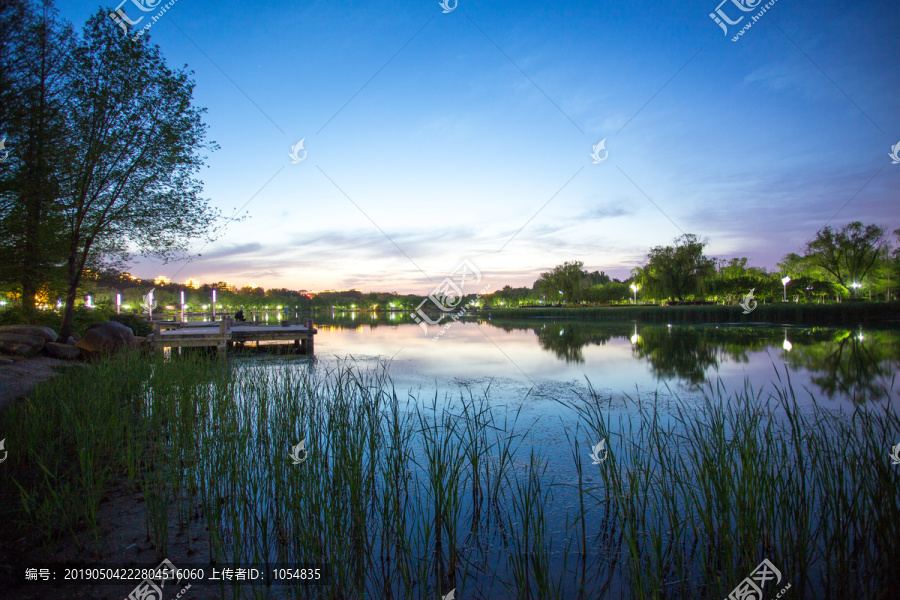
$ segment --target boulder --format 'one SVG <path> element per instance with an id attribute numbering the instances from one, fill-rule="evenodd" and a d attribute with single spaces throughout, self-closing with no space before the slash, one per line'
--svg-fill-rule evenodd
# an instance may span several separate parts
<path id="1" fill-rule="evenodd" d="M 135 343 L 135 337 L 131 328 L 113 321 L 107 321 L 93 324 L 89 327 L 75 345 L 87 358 L 94 358 L 98 356 L 114 354 L 124 349 L 134 347 Z"/>
<path id="2" fill-rule="evenodd" d="M 23 325 L 8 325 L 6 326 L 0 326 L 0 334 L 8 333 L 24 335 L 44 338 L 48 342 L 56 342 L 59 336 L 50 327 Z"/>
<path id="3" fill-rule="evenodd" d="M 33 336 L 14 333 L 0 333 L 0 351 L 25 356 L 34 356 L 41 352 L 46 340 L 41 336 Z"/>
<path id="4" fill-rule="evenodd" d="M 82 354 L 80 350 L 73 345 L 56 343 L 54 342 L 46 342 L 44 345 L 43 352 L 48 356 L 59 359 L 68 360 L 75 360 L 81 358 Z"/>
<path id="5" fill-rule="evenodd" d="M 77 342 L 81 337 L 80 335 L 76 333 L 72 333 L 69 337 L 66 343 L 70 345 L 75 346 Z"/>

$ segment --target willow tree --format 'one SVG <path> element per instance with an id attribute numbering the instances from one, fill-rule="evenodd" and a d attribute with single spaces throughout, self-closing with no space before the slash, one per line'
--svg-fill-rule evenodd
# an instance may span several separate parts
<path id="1" fill-rule="evenodd" d="M 704 283 L 715 275 L 715 260 L 704 255 L 703 251 L 706 244 L 696 234 L 685 234 L 675 239 L 675 246 L 660 246 L 652 248 L 647 256 L 648 263 L 640 270 L 645 284 L 656 297 L 683 300 L 686 296 L 701 293 Z"/>
<path id="2" fill-rule="evenodd" d="M 582 285 L 585 275 L 582 261 L 567 261 L 560 265 L 556 266 L 552 271 L 541 273 L 540 277 L 534 284 L 534 289 L 546 295 L 547 301 L 553 303 L 560 301 L 576 302 L 582 299 Z"/>
<path id="3" fill-rule="evenodd" d="M 883 255 L 887 254 L 887 243 L 884 230 L 875 224 L 866 225 L 858 221 L 850 223 L 838 231 L 827 226 L 816 233 L 816 237 L 805 245 L 805 258 L 813 265 L 828 273 L 843 287 L 851 290 L 855 298 L 857 286 L 852 285 L 863 281 Z"/>
<path id="4" fill-rule="evenodd" d="M 205 158 L 202 153 L 216 145 L 206 141 L 207 126 L 201 121 L 205 110 L 192 105 L 192 72 L 168 68 L 158 48 L 145 38 L 135 41 L 110 24 L 106 11 L 98 11 L 87 23 L 73 53 L 72 102 L 68 119 L 71 159 L 61 203 L 64 220 L 63 234 L 66 246 L 66 303 L 61 330 L 63 340 L 70 333 L 74 305 L 84 269 L 90 266 L 113 266 L 123 264 L 134 255 L 153 256 L 166 262 L 186 252 L 191 239 L 210 238 L 219 215 L 201 195 L 202 183 L 195 177 Z"/>

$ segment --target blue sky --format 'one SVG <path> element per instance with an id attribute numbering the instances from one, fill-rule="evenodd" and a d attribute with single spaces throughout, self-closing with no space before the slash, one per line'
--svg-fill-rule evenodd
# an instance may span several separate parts
<path id="1" fill-rule="evenodd" d="M 708 239 L 707 253 L 718 257 L 747 256 L 752 264 L 771 268 L 787 252 L 796 251 L 826 223 L 841 226 L 854 219 L 900 229 L 900 167 L 887 156 L 900 137 L 900 77 L 896 43 L 900 4 L 779 0 L 735 43 L 730 39 L 765 3 L 744 14 L 730 0 L 721 9 L 733 19 L 747 15 L 725 35 L 709 16 L 719 1 L 619 3 L 526 1 L 509 3 L 462 0 L 446 15 L 436 0 L 357 3 L 286 1 L 250 3 L 177 0 L 148 33 L 174 67 L 186 64 L 195 71 L 197 105 L 207 107 L 210 138 L 220 145 L 201 174 L 207 195 L 227 216 L 243 206 L 251 218 L 232 226 L 190 262 L 166 265 L 139 260 L 131 272 L 144 278 L 158 275 L 313 290 L 353 288 L 426 294 L 467 257 L 493 287 L 531 284 L 541 272 L 570 259 L 624 279 L 653 246 L 666 244 L 685 231 Z M 59 2 L 60 14 L 80 27 L 98 5 L 84 2 Z M 593 165 L 591 147 L 606 138 L 607 160 Z M 307 156 L 293 165 L 288 152 L 303 137 Z M 128 15 L 140 14 L 127 0 Z"/>

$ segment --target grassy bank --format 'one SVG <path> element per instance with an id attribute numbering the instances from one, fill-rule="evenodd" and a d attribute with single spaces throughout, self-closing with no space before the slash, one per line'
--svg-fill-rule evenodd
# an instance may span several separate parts
<path id="1" fill-rule="evenodd" d="M 881 303 L 855 302 L 827 304 L 806 304 L 788 303 L 760 304 L 749 314 L 745 315 L 739 306 L 704 305 L 700 306 L 619 306 L 614 307 L 530 308 L 485 309 L 478 314 L 479 319 L 488 315 L 499 318 L 576 318 L 607 321 L 634 321 L 656 323 L 763 323 L 803 326 L 880 326 L 900 324 L 900 302 Z"/>
<path id="2" fill-rule="evenodd" d="M 710 389 L 702 405 L 679 405 L 663 414 L 652 400 L 629 402 L 625 409 L 594 393 L 560 408 L 566 415 L 551 448 L 531 441 L 528 422 L 485 397 L 455 391 L 453 397 L 413 399 L 394 392 L 384 370 L 361 372 L 349 365 L 327 373 L 307 362 L 231 363 L 194 357 L 169 361 L 125 356 L 72 372 L 39 387 L 33 397 L 0 416 L 9 456 L 0 469 L 0 519 L 21 521 L 50 540 L 72 535 L 87 550 L 97 537 L 99 500 L 114 483 L 123 482 L 144 493 L 147 530 L 160 557 L 167 555 L 167 524 L 172 509 L 190 538 L 194 509 L 210 529 L 208 546 L 197 549 L 198 561 L 272 563 L 329 562 L 333 574 L 330 586 L 292 589 L 295 598 L 437 598 L 455 588 L 462 598 L 725 598 L 765 557 L 779 568 L 795 597 L 882 599 L 897 583 L 900 467 L 890 466 L 889 448 L 900 440 L 900 419 L 888 409 L 836 414 L 816 405 L 801 410 L 787 381 L 772 399 L 746 390 L 728 398 L 722 389 Z M 589 446 L 607 439 L 608 459 L 592 465 Z M 289 448 L 305 438 L 308 455 L 300 465 L 288 458 Z M 249 586 L 221 593 L 225 597 L 263 597 Z"/>

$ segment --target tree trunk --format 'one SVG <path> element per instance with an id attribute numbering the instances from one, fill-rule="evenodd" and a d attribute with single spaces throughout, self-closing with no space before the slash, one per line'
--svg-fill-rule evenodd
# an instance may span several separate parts
<path id="1" fill-rule="evenodd" d="M 66 293 L 66 299 L 62 324 L 60 330 L 59 338 L 67 341 L 72 332 L 72 326 L 74 306 L 77 295 L 77 285 L 68 287 Z"/>
<path id="2" fill-rule="evenodd" d="M 70 248 L 68 263 L 67 279 L 66 302 L 61 326 L 59 336 L 62 340 L 67 340 L 71 333 L 75 302 L 77 295 L 78 288 L 91 244 L 91 242 L 87 242 L 83 251 L 80 256 L 74 240 Z"/>

